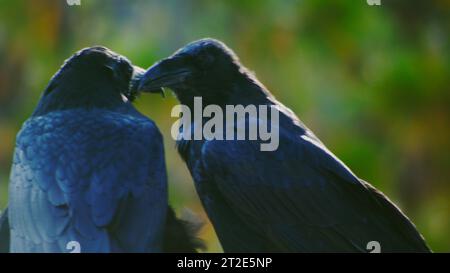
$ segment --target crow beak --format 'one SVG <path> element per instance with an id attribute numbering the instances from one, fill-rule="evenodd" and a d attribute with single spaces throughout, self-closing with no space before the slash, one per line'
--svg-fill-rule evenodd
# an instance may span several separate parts
<path id="1" fill-rule="evenodd" d="M 165 87 L 170 88 L 181 84 L 185 82 L 186 78 L 192 74 L 192 70 L 181 64 L 179 59 L 172 57 L 161 61 L 150 67 L 144 75 L 141 80 L 138 88 L 138 92 L 144 92 L 157 93 Z"/>
<path id="2" fill-rule="evenodd" d="M 142 79 L 146 72 L 146 70 L 138 66 L 133 66 L 133 72 L 132 77 L 130 83 L 130 90 L 129 92 L 131 96 L 134 96 L 139 93 L 139 86 Z M 163 91 L 160 87 L 160 91 L 154 91 L 157 92 L 161 92 L 163 95 Z"/>
<path id="3" fill-rule="evenodd" d="M 133 76 L 132 80 L 140 80 L 145 73 L 146 72 L 145 69 L 142 68 L 138 66 L 133 66 L 133 73 L 132 78 Z"/>

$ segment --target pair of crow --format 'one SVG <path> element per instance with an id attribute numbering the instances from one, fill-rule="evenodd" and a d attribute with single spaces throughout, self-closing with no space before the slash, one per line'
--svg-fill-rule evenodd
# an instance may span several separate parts
<path id="1" fill-rule="evenodd" d="M 283 105 L 242 65 L 234 52 L 221 42 L 213 39 L 203 39 L 191 43 L 177 51 L 171 56 L 158 62 L 146 71 L 131 64 L 129 60 L 103 47 L 85 48 L 69 58 L 48 84 L 34 112 L 18 133 L 10 177 L 9 206 L 1 218 L 0 244 L 5 252 L 65 252 L 69 242 L 78 242 L 81 252 L 196 252 L 201 245 L 189 222 L 178 219 L 168 203 L 166 168 L 161 134 L 153 121 L 139 113 L 131 103 L 140 92 L 159 92 L 170 87 L 182 105 L 193 106 L 194 97 L 202 97 L 203 105 L 266 105 L 279 110 L 279 147 L 274 151 L 259 151 L 259 141 L 205 140 L 177 139 L 178 151 L 188 166 L 201 201 L 213 225 L 225 252 L 367 252 L 366 246 L 373 241 L 378 242 L 382 252 L 430 252 L 428 246 L 413 224 L 386 196 L 358 177 L 325 146 L 288 108 Z"/>

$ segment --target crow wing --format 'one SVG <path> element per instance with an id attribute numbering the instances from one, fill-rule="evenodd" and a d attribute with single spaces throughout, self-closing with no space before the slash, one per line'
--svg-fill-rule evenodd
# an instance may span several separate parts
<path id="1" fill-rule="evenodd" d="M 18 135 L 10 179 L 9 216 L 11 231 L 11 252 L 69 252 L 69 242 L 74 241 L 79 244 L 81 252 L 131 252 L 160 251 L 164 224 L 167 211 L 167 185 L 162 138 L 156 126 L 148 119 L 135 115 L 131 115 L 96 109 L 98 110 L 69 110 L 50 113 L 44 116 L 33 117 L 25 123 Z"/>
<path id="2" fill-rule="evenodd" d="M 295 134 L 280 127 L 280 141 L 278 149 L 272 152 L 260 151 L 260 143 L 256 141 L 207 141 L 203 144 L 201 152 L 201 171 L 191 170 L 206 183 L 213 183 L 234 213 L 256 234 L 268 241 L 268 251 L 305 252 L 367 252 L 366 247 L 370 241 L 380 242 L 382 252 L 399 251 L 429 251 L 423 239 L 414 226 L 402 212 L 381 193 L 365 182 L 359 179 L 311 134 Z"/>

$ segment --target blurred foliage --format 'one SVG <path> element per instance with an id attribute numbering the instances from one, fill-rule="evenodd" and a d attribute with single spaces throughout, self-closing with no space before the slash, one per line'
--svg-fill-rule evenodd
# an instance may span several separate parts
<path id="1" fill-rule="evenodd" d="M 64 0 L 18 1 L 0 0 L 0 207 L 6 206 L 8 177 L 16 133 L 24 120 L 30 115 L 50 77 L 71 54 L 83 47 L 101 44 L 129 57 L 135 64 L 147 67 L 189 41 L 205 37 L 214 37 L 222 40 L 236 51 L 245 65 L 256 72 L 259 79 L 283 102 L 298 114 L 307 125 L 345 162 L 362 178 L 370 182 L 393 199 L 415 223 L 435 251 L 450 251 L 450 61 L 449 56 L 450 0 L 382 0 L 382 6 L 370 6 L 363 0 L 293 0 L 275 1 L 243 0 L 215 1 L 201 0 L 159 1 L 81 0 L 81 6 L 68 6 Z M 156 121 L 165 137 L 171 201 L 178 210 L 187 207 L 206 218 L 195 192 L 189 173 L 177 154 L 170 136 L 170 127 L 174 119 L 170 118 L 170 108 L 177 103 L 173 97 L 163 102 L 158 96 L 144 96 L 137 103 L 138 108 Z M 207 240 L 210 252 L 222 250 L 209 222 L 200 235 Z"/>

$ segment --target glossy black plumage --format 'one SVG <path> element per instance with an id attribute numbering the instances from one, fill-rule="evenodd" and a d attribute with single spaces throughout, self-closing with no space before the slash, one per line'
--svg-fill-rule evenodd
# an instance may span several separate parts
<path id="1" fill-rule="evenodd" d="M 179 152 L 191 172 L 198 193 L 225 251 L 230 252 L 367 252 L 367 244 L 372 241 L 380 242 L 382 252 L 430 252 L 423 238 L 412 223 L 387 197 L 359 178 L 342 162 L 326 148 L 324 144 L 300 121 L 292 111 L 280 103 L 239 61 L 236 55 L 221 42 L 211 39 L 204 39 L 192 43 L 179 50 L 175 54 L 151 67 L 141 81 L 139 90 L 152 92 L 161 87 L 170 87 L 181 103 L 190 107 L 193 113 L 194 97 L 202 97 L 204 106 L 215 104 L 225 109 L 225 105 L 264 105 L 276 109 L 279 114 L 279 146 L 275 151 L 260 151 L 261 141 L 209 140 L 181 140 L 177 142 Z M 234 124 L 234 130 L 241 126 L 261 121 L 251 117 Z M 191 131 L 198 125 L 192 124 Z"/>
<path id="2" fill-rule="evenodd" d="M 162 137 L 154 122 L 140 114 L 128 100 L 134 98 L 129 89 L 133 79 L 139 76 L 140 69 L 132 66 L 127 59 L 103 47 L 92 47 L 80 51 L 70 58 L 54 76 L 44 92 L 33 114 L 23 125 L 17 136 L 9 188 L 9 209 L 8 214 L 11 240 L 10 252 L 68 252 L 71 241 L 79 243 L 81 252 L 163 252 L 166 239 L 171 241 L 167 227 L 177 221 L 168 205 L 166 172 Z M 189 242 L 191 234 L 186 233 L 185 240 Z M 180 225 L 178 230 L 183 231 L 185 226 Z M 182 250 L 189 251 L 183 243 Z M 190 251 L 196 251 L 193 244 Z"/>

